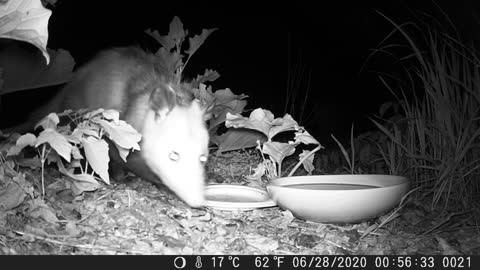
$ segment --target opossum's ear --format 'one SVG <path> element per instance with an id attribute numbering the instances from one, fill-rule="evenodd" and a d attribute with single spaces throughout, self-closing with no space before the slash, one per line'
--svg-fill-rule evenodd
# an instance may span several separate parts
<path id="1" fill-rule="evenodd" d="M 175 94 L 172 88 L 171 90 L 168 85 L 158 87 L 153 90 L 150 95 L 149 102 L 150 109 L 155 112 L 155 121 L 159 122 L 166 118 L 168 114 L 173 108 L 175 105 Z"/>
<path id="2" fill-rule="evenodd" d="M 166 110 L 167 114 L 176 104 L 176 98 L 175 91 L 169 85 L 165 85 L 165 86 L 155 88 L 151 93 L 149 101 L 151 109 L 157 112 L 158 111 L 162 111 Z"/>

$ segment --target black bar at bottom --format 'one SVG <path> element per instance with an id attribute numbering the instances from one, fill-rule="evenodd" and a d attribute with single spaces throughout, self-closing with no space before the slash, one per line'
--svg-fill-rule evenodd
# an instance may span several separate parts
<path id="1" fill-rule="evenodd" d="M 426 255 L 400 256 L 363 255 L 343 256 L 328 256 L 260 255 L 178 255 L 156 256 L 125 256 L 121 255 L 117 256 L 12 256 L 0 256 L 0 263 L 5 266 L 11 265 L 21 269 L 23 265 L 27 266 L 44 265 L 51 269 L 58 265 L 63 269 L 68 266 L 74 266 L 78 269 L 89 269 L 98 262 L 107 264 L 109 268 L 137 270 L 146 269 L 152 270 L 161 269 L 211 269 L 247 269 L 251 270 L 260 269 L 276 270 L 291 269 L 405 269 L 480 269 L 480 255 L 450 256 L 430 256 Z"/>

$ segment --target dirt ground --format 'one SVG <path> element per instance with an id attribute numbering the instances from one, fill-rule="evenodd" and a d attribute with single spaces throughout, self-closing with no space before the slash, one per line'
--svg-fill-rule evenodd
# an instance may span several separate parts
<path id="1" fill-rule="evenodd" d="M 325 224 L 309 222 L 295 218 L 289 211 L 274 207 L 245 211 L 222 211 L 208 208 L 192 209 L 167 190 L 132 176 L 121 182 L 116 182 L 110 185 L 103 185 L 101 189 L 74 197 L 69 190 L 62 188 L 65 179 L 56 169 L 50 168 L 46 171 L 47 193 L 43 200 L 38 191 L 39 170 L 21 169 L 26 179 L 36 186 L 34 199 L 28 197 L 16 208 L 6 211 L 0 211 L 0 254 L 183 254 L 227 254 L 250 255 L 262 254 L 309 255 L 353 254 L 360 255 L 419 255 L 461 254 L 468 255 L 480 254 L 480 231 L 478 225 L 479 211 L 471 210 L 462 212 L 432 211 L 422 202 L 410 202 L 399 211 L 400 215 L 385 225 L 378 227 L 388 213 L 384 216 L 358 224 Z M 258 163 L 259 157 L 250 151 L 238 151 L 212 157 L 207 166 L 209 183 L 231 183 L 262 187 L 267 182 L 249 183 L 242 177 L 251 173 L 251 168 Z"/>

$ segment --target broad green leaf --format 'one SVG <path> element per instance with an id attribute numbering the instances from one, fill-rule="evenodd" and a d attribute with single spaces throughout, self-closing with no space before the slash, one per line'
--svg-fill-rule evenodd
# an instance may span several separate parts
<path id="1" fill-rule="evenodd" d="M 79 160 L 83 159 L 83 157 L 78 147 L 76 146 L 72 146 L 72 156 L 75 160 Z"/>
<path id="2" fill-rule="evenodd" d="M 63 135 L 52 129 L 46 129 L 41 132 L 38 137 L 36 142 L 35 147 L 37 147 L 44 143 L 48 143 L 56 152 L 68 162 L 70 162 L 71 157 L 72 147 L 65 137 Z"/>
<path id="3" fill-rule="evenodd" d="M 205 41 L 208 36 L 215 31 L 219 29 L 218 28 L 215 28 L 211 29 L 203 29 L 201 34 L 200 35 L 196 35 L 193 37 L 189 38 L 189 49 L 184 52 L 189 55 L 191 57 L 196 51 Z"/>
<path id="4" fill-rule="evenodd" d="M 30 133 L 28 133 L 26 134 L 21 136 L 17 139 L 16 144 L 11 146 L 7 151 L 7 156 L 13 156 L 18 154 L 21 150 L 27 146 L 34 146 L 37 138 L 36 137 L 36 136 Z"/>
<path id="5" fill-rule="evenodd" d="M 226 127 L 243 128 L 247 128 L 257 130 L 265 134 L 268 138 L 270 129 L 272 125 L 272 122 L 274 118 L 273 114 L 270 111 L 259 108 L 251 112 L 250 116 L 248 118 L 240 115 L 234 115 L 227 112 L 226 119 Z"/>
<path id="6" fill-rule="evenodd" d="M 30 0 L 14 0 L 2 2 L 0 12 L 0 38 L 13 39 L 27 42 L 35 46 L 42 51 L 48 65 L 50 59 L 46 48 L 48 39 L 48 22 L 52 12 L 51 10 L 44 8 L 39 0 L 34 1 Z"/>
<path id="7" fill-rule="evenodd" d="M 257 140 L 264 141 L 266 140 L 266 137 L 260 133 L 256 131 L 248 129 L 230 129 L 223 134 L 219 136 L 212 136 L 211 138 L 214 143 L 218 145 L 218 152 L 222 153 L 223 152 L 254 147 L 257 145 Z"/>
<path id="8" fill-rule="evenodd" d="M 168 36 L 175 41 L 176 44 L 181 44 L 185 38 L 187 34 L 183 27 L 183 23 L 181 21 L 178 16 L 175 16 L 170 24 Z"/>
<path id="9" fill-rule="evenodd" d="M 136 131 L 131 125 L 122 120 L 119 121 L 118 125 L 108 121 L 101 119 L 92 119 L 92 121 L 100 125 L 104 129 L 108 136 L 113 142 L 117 144 L 123 148 L 129 149 L 140 150 L 139 143 L 141 139 L 141 134 Z"/>
<path id="10" fill-rule="evenodd" d="M 272 126 L 270 129 L 268 136 L 269 139 L 273 138 L 273 137 L 279 133 L 287 131 L 296 130 L 300 128 L 298 124 L 289 114 L 284 114 L 286 115 L 282 118 L 277 118 L 272 121 Z"/>
<path id="11" fill-rule="evenodd" d="M 108 164 L 110 159 L 109 160 L 109 155 L 108 150 L 109 152 L 108 144 L 106 141 L 97 139 L 93 137 L 88 137 L 82 140 L 82 144 L 84 148 L 86 158 L 88 162 L 92 168 L 100 177 L 105 183 L 109 184 Z"/>
<path id="12" fill-rule="evenodd" d="M 291 155 L 295 152 L 295 148 L 298 144 L 287 143 L 273 142 L 268 142 L 268 141 L 263 144 L 262 152 L 265 154 L 268 154 L 270 158 L 272 158 L 277 164 L 281 164 L 284 158 Z"/>
<path id="13" fill-rule="evenodd" d="M 103 111 L 103 113 L 102 114 L 105 119 L 113 121 L 113 123 L 118 124 L 120 120 L 120 116 L 119 111 L 111 109 L 110 109 Z"/>
<path id="14" fill-rule="evenodd" d="M 160 35 L 157 30 L 153 31 L 149 29 L 144 31 L 149 35 L 155 39 L 158 42 L 169 52 L 173 49 L 183 41 L 187 34 L 185 30 L 183 29 L 183 25 L 179 18 L 176 15 L 172 20 L 169 26 L 169 33 L 166 35 Z"/>
<path id="15" fill-rule="evenodd" d="M 242 99 L 249 97 L 245 95 L 235 95 L 229 88 L 222 90 L 218 90 L 213 94 L 215 103 L 215 105 L 213 108 L 213 117 L 209 123 L 209 128 L 212 129 L 216 126 L 226 121 L 226 113 L 236 114 L 240 114 L 244 109 L 247 104 L 247 101 Z"/>
<path id="16" fill-rule="evenodd" d="M 45 130 L 50 128 L 51 129 L 56 129 L 60 121 L 58 115 L 55 113 L 51 113 L 49 114 L 41 120 L 35 125 L 35 129 L 36 129 L 40 126 Z"/>
<path id="17" fill-rule="evenodd" d="M 214 81 L 221 76 L 219 74 L 217 71 L 209 69 L 206 69 L 203 75 L 197 75 L 197 76 L 191 83 L 193 88 L 199 88 L 201 84 L 203 84 L 208 81 Z"/>
<path id="18" fill-rule="evenodd" d="M 86 121 L 84 121 L 79 124 L 74 130 L 71 135 L 71 137 L 76 139 L 78 141 L 85 137 L 90 137 L 88 136 L 94 137 L 99 139 L 100 137 L 100 133 L 98 128 L 96 128 L 92 125 Z"/>
<path id="19" fill-rule="evenodd" d="M 247 103 L 245 100 L 248 96 L 243 94 L 237 95 L 232 92 L 229 88 L 227 88 L 222 90 L 218 90 L 213 93 L 216 99 L 216 104 L 218 108 L 215 112 L 217 114 L 223 114 L 218 111 L 221 111 L 227 110 L 233 114 L 238 114 L 242 112 Z"/>
<path id="20" fill-rule="evenodd" d="M 320 145 L 320 143 L 312 136 L 305 130 L 302 130 L 295 133 L 295 142 L 299 143 L 308 144 L 315 144 Z"/>
<path id="21" fill-rule="evenodd" d="M 270 111 L 259 108 L 253 111 L 248 118 L 237 115 L 232 115 L 227 113 L 226 127 L 233 127 L 237 128 L 241 127 L 246 128 L 257 130 L 261 132 L 266 135 L 269 142 L 276 135 L 282 132 L 301 129 L 296 121 L 289 115 L 287 114 L 282 118 L 278 118 L 274 119 L 274 115 Z"/>

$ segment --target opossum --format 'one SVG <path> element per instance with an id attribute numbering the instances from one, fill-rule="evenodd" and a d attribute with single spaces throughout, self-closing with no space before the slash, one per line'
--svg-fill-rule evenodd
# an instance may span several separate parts
<path id="1" fill-rule="evenodd" d="M 66 109 L 99 108 L 119 110 L 121 118 L 134 127 L 142 136 L 140 144 L 142 150 L 130 153 L 126 164 L 121 162 L 123 166 L 146 180 L 157 183 L 162 182 L 191 207 L 201 207 L 204 201 L 205 172 L 204 168 L 208 155 L 208 146 L 209 136 L 203 118 L 203 111 L 187 84 L 174 83 L 173 70 L 169 70 L 163 59 L 136 48 L 127 47 L 107 50 L 100 53 L 91 61 L 77 71 L 72 79 L 49 104 L 33 114 L 29 123 L 35 123 L 38 119 L 33 119 L 39 115 L 43 116 L 50 112 L 61 112 Z M 111 159 L 120 161 L 119 157 L 110 152 Z"/>

